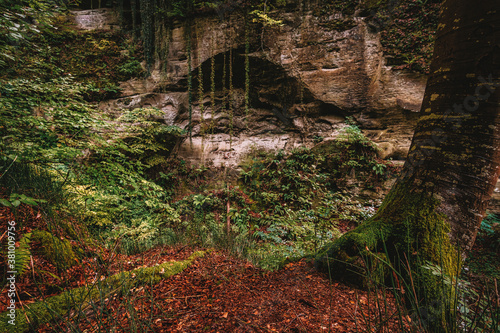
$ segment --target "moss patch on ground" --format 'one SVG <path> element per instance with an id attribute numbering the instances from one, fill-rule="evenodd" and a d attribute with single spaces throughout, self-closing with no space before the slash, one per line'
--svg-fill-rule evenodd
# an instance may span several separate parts
<path id="1" fill-rule="evenodd" d="M 31 242 L 40 242 L 40 249 L 44 257 L 58 268 L 63 269 L 67 268 L 77 263 L 77 258 L 68 239 L 61 239 L 50 233 L 46 231 L 40 230 L 34 230 L 31 235 Z"/>
<path id="2" fill-rule="evenodd" d="M 109 294 L 118 293 L 123 290 L 129 290 L 135 286 L 149 284 L 156 284 L 161 280 L 172 276 L 181 272 L 193 263 L 195 259 L 202 257 L 208 252 L 204 251 L 196 251 L 187 260 L 174 262 L 168 262 L 151 267 L 138 268 L 134 270 L 118 273 L 94 284 L 81 287 L 66 291 L 59 295 L 50 297 L 42 301 L 37 302 L 24 306 L 24 309 L 17 309 L 14 317 L 8 311 L 0 314 L 0 332 L 8 332 L 13 329 L 17 332 L 26 332 L 34 329 L 44 323 L 54 319 L 61 319 L 68 314 L 70 310 L 77 309 L 81 311 L 91 304 L 107 297 Z M 8 322 L 15 317 L 15 326 Z"/>

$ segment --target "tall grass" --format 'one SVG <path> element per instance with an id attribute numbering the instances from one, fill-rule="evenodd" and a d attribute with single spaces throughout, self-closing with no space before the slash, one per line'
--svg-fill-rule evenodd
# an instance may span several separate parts
<path id="1" fill-rule="evenodd" d="M 442 268 L 438 265 L 427 262 L 421 265 L 421 270 L 430 272 L 436 279 L 439 289 L 435 298 L 426 297 L 428 293 L 425 286 L 419 285 L 414 266 L 409 260 L 409 255 L 404 253 L 395 260 L 401 264 L 397 267 L 387 259 L 391 257 L 386 247 L 384 252 L 363 258 L 364 279 L 370 296 L 368 302 L 375 315 L 367 315 L 362 313 L 358 325 L 359 331 L 366 332 L 392 332 L 391 327 L 395 324 L 399 332 L 418 333 L 467 333 L 471 332 L 484 333 L 500 333 L 500 308 L 498 302 L 498 296 L 495 292 L 495 280 L 484 280 L 479 290 L 467 280 L 466 271 L 457 272 L 455 278 L 445 275 Z"/>

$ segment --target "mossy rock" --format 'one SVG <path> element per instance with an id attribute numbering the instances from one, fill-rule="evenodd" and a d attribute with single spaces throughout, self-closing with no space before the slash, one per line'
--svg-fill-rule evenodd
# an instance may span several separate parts
<path id="1" fill-rule="evenodd" d="M 335 140 L 331 140 L 327 141 L 324 141 L 318 144 L 311 149 L 314 154 L 319 155 L 324 155 L 322 156 L 336 154 L 340 152 L 340 149 L 337 144 Z"/>
<path id="2" fill-rule="evenodd" d="M 40 230 L 35 230 L 32 232 L 31 241 L 34 242 L 39 242 L 41 246 L 40 247 L 41 253 L 43 257 L 60 269 L 68 268 L 77 263 L 77 257 L 68 239 L 60 239 L 52 234 L 46 231 Z"/>

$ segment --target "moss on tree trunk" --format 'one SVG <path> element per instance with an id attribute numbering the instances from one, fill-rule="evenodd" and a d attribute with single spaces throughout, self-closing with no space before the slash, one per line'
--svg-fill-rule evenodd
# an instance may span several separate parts
<path id="1" fill-rule="evenodd" d="M 329 273 L 331 277 L 364 287 L 368 287 L 373 284 L 388 284 L 398 288 L 407 298 L 408 304 L 416 304 L 425 306 L 426 310 L 433 313 L 432 318 L 439 321 L 444 320 L 447 313 L 455 307 L 452 287 L 448 285 L 442 276 L 436 275 L 427 266 L 440 267 L 444 276 L 453 281 L 460 271 L 461 263 L 460 249 L 452 244 L 449 236 L 450 228 L 445 216 L 437 211 L 440 201 L 424 191 L 417 190 L 401 181 L 391 190 L 377 214 L 354 230 L 347 233 L 336 241 L 324 247 L 316 257 L 316 267 Z"/>
<path id="2" fill-rule="evenodd" d="M 433 62 L 412 144 L 401 175 L 375 216 L 357 228 L 321 250 L 317 257 L 317 266 L 335 277 L 364 285 L 363 276 L 369 275 L 379 282 L 392 278 L 393 285 L 406 288 L 405 295 L 418 309 L 422 303 L 429 311 L 436 311 L 432 317 L 437 325 L 443 327 L 444 315 L 455 308 L 452 281 L 459 274 L 462 259 L 473 244 L 488 203 L 500 174 L 500 63 L 500 13 L 496 1 L 446 0 L 442 6 L 441 20 L 438 27 Z"/>

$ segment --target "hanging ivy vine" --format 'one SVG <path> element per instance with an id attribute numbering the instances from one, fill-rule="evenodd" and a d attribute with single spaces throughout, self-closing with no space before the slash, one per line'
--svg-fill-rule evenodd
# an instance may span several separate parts
<path id="1" fill-rule="evenodd" d="M 230 149 L 232 146 L 232 142 L 234 125 L 233 123 L 234 119 L 233 100 L 232 98 L 233 94 L 233 56 L 232 39 L 232 35 L 230 35 L 230 40 L 231 42 L 229 54 L 229 85 L 228 100 L 229 122 L 230 144 Z"/>
<path id="2" fill-rule="evenodd" d="M 188 62 L 188 111 L 189 115 L 188 126 L 188 132 L 191 143 L 192 141 L 192 72 L 191 74 L 192 68 L 192 61 L 191 30 L 191 26 L 190 21 L 186 23 L 185 33 Z"/>
<path id="3" fill-rule="evenodd" d="M 245 103 L 244 109 L 245 107 L 245 124 L 247 128 L 248 126 L 249 108 L 249 101 L 250 79 L 250 74 L 249 51 L 249 32 L 248 15 L 246 12 L 245 19 L 245 95 L 244 99 Z"/>
<path id="4" fill-rule="evenodd" d="M 124 19 L 124 0 L 118 0 L 119 16 L 119 25 L 122 26 L 125 20 Z"/>
<path id="5" fill-rule="evenodd" d="M 137 5 L 136 0 L 131 0 L 131 6 L 132 24 L 132 34 L 134 38 L 137 38 Z"/>
<path id="6" fill-rule="evenodd" d="M 299 95 L 300 105 L 303 105 L 304 101 L 304 85 L 302 79 L 300 70 L 297 70 L 298 83 L 299 87 Z M 299 28 L 299 34 L 300 36 L 304 36 L 303 32 L 304 22 L 304 9 L 305 5 L 302 0 L 300 0 L 299 7 L 299 15 L 301 19 L 301 22 Z"/>
<path id="7" fill-rule="evenodd" d="M 154 6 L 155 8 L 154 0 L 140 0 L 140 9 L 142 24 L 142 33 L 144 45 L 144 53 L 146 61 L 147 71 L 148 76 L 151 72 L 151 68 L 154 62 Z"/>
<path id="8" fill-rule="evenodd" d="M 196 28 L 196 32 L 198 45 L 197 49 L 198 53 L 198 94 L 200 113 L 200 133 L 202 137 L 202 147 L 205 133 L 204 114 L 204 106 L 203 101 L 204 97 L 203 78 L 203 74 L 202 63 L 200 43 L 201 38 L 199 34 L 200 34 L 200 29 L 198 25 Z"/>
<path id="9" fill-rule="evenodd" d="M 212 36 L 211 43 L 211 74 L 210 72 L 211 80 L 211 90 L 210 94 L 211 102 L 211 126 L 210 124 L 211 133 L 213 134 L 215 130 L 215 64 L 214 43 L 214 39 Z"/>
<path id="10" fill-rule="evenodd" d="M 226 52 L 224 52 L 223 57 L 223 64 L 222 83 L 223 98 L 222 101 L 222 109 L 223 113 L 226 113 L 227 111 L 227 93 L 226 82 L 227 78 L 226 61 L 227 55 L 226 57 Z"/>
<path id="11" fill-rule="evenodd" d="M 170 50 L 170 42 L 172 38 L 172 32 L 171 28 L 167 25 L 164 40 L 165 40 L 164 45 L 164 51 L 162 52 L 163 56 L 163 59 L 161 68 L 161 72 L 163 73 L 167 73 L 168 71 L 168 62 Z"/>
<path id="12" fill-rule="evenodd" d="M 155 53 L 155 58 L 160 61 L 161 65 L 160 70 L 161 73 L 166 73 L 168 66 L 168 59 L 170 43 L 171 35 L 171 31 L 170 26 L 168 23 L 168 19 L 164 15 L 168 10 L 168 4 L 167 0 L 157 0 L 158 2 L 157 7 L 155 11 L 155 31 L 154 35 L 155 39 L 154 45 Z"/>

